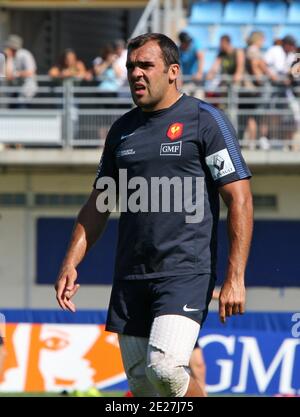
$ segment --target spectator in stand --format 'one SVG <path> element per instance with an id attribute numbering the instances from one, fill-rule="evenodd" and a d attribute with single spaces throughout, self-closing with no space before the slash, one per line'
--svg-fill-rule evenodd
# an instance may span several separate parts
<path id="1" fill-rule="evenodd" d="M 179 47 L 180 58 L 182 71 L 183 76 L 187 76 L 191 77 L 194 81 L 201 81 L 203 76 L 204 60 L 204 53 L 201 51 L 197 40 L 193 40 L 191 36 L 186 32 L 181 32 L 178 37 L 180 42 Z"/>
<path id="2" fill-rule="evenodd" d="M 264 58 L 269 69 L 276 77 L 276 81 L 272 83 L 277 88 L 270 98 L 270 103 L 278 110 L 286 110 L 290 108 L 292 111 L 293 115 L 284 114 L 277 117 L 273 117 L 270 123 L 271 133 L 272 137 L 279 139 L 292 140 L 296 129 L 296 125 L 299 125 L 299 104 L 294 94 L 292 87 L 291 67 L 295 60 L 295 54 L 297 49 L 296 41 L 293 36 L 287 35 L 282 40 L 282 44 L 272 46 L 266 53 Z M 289 144 L 283 148 L 289 149 Z"/>
<path id="3" fill-rule="evenodd" d="M 240 83 L 243 77 L 244 73 L 245 59 L 245 55 L 243 50 L 234 48 L 228 35 L 223 35 L 220 39 L 220 48 L 219 53 L 207 75 L 207 79 L 211 80 L 216 77 L 219 72 L 221 76 L 231 76 L 234 83 Z"/>
<path id="4" fill-rule="evenodd" d="M 120 57 L 116 54 L 115 49 L 110 45 L 106 45 L 103 49 L 100 57 L 95 58 L 93 62 L 93 68 L 95 77 L 99 82 L 98 88 L 100 91 L 111 92 L 117 92 L 119 88 L 122 84 L 124 80 L 124 71 L 120 63 Z"/>
<path id="5" fill-rule="evenodd" d="M 26 107 L 37 93 L 38 87 L 36 79 L 36 72 L 37 68 L 35 60 L 31 52 L 23 47 L 23 40 L 20 36 L 11 34 L 5 44 L 4 52 L 6 57 L 6 78 L 10 84 L 20 86 L 20 90 L 16 95 L 18 104 L 11 107 Z"/>
<path id="6" fill-rule="evenodd" d="M 254 77 L 253 81 L 255 85 L 261 85 L 263 81 L 262 78 L 265 76 L 269 77 L 271 80 L 276 81 L 278 76 L 270 70 L 265 61 L 262 49 L 265 39 L 263 32 L 258 31 L 254 31 L 250 36 L 247 41 L 248 46 L 246 50 L 246 72 Z"/>
<path id="7" fill-rule="evenodd" d="M 90 80 L 92 75 L 87 71 L 85 66 L 83 62 L 79 60 L 74 50 L 67 47 L 63 52 L 58 61 L 57 65 L 56 65 L 49 69 L 48 75 L 53 78 L 61 78 L 59 79 L 73 78 L 79 80 Z"/>
<path id="8" fill-rule="evenodd" d="M 255 103 L 250 102 L 243 106 L 243 108 L 252 109 L 265 108 L 262 98 L 263 94 L 262 90 L 256 88 L 264 86 L 264 78 L 267 77 L 276 82 L 277 76 L 267 67 L 263 54 L 262 49 L 265 39 L 263 32 L 257 31 L 252 32 L 247 41 L 248 46 L 246 50 L 246 72 L 251 78 L 245 78 L 244 86 L 250 90 L 247 94 L 252 99 L 256 99 Z M 244 134 L 244 139 L 248 141 L 248 145 L 250 149 L 255 149 L 256 146 L 255 141 L 259 138 L 259 144 L 262 149 L 266 150 L 270 147 L 268 139 L 268 127 L 264 120 L 265 119 L 264 115 L 256 115 L 248 117 L 247 124 Z"/>
<path id="9" fill-rule="evenodd" d="M 292 64 L 295 61 L 296 43 L 295 39 L 291 36 L 287 34 L 282 40 L 281 44 L 276 44 L 269 48 L 264 57 L 266 63 L 269 69 L 277 78 L 281 77 L 283 82 L 287 85 L 291 84 L 286 78 L 290 71 Z"/>
<path id="10" fill-rule="evenodd" d="M 120 81 L 123 85 L 127 80 L 127 70 L 126 66 L 127 56 L 127 50 L 125 47 L 125 43 L 124 41 L 120 39 L 121 40 L 115 40 L 113 43 L 114 53 L 115 53 L 117 57 L 115 63 L 117 67 L 118 69 L 119 67 L 119 75 Z"/>

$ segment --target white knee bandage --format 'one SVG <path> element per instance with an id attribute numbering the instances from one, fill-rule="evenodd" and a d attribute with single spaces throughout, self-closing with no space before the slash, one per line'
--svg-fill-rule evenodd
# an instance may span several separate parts
<path id="1" fill-rule="evenodd" d="M 149 353 L 149 363 L 146 370 L 146 374 L 149 380 L 161 395 L 165 397 L 183 397 L 188 389 L 189 381 L 189 375 L 188 368 L 176 360 L 173 356 L 152 347 Z"/>
<path id="2" fill-rule="evenodd" d="M 183 397 L 186 393 L 189 383 L 189 370 L 188 366 L 190 357 L 199 333 L 199 324 L 193 320 L 183 316 L 173 315 L 166 315 L 155 318 L 151 331 L 149 342 L 146 375 L 157 390 L 162 396 L 171 397 Z"/>

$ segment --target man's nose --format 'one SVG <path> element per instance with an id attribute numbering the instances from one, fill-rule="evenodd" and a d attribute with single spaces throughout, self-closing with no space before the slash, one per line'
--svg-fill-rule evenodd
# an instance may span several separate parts
<path id="1" fill-rule="evenodd" d="M 143 72 L 140 67 L 136 66 L 132 69 L 131 76 L 131 77 L 135 79 L 140 78 L 143 76 Z"/>

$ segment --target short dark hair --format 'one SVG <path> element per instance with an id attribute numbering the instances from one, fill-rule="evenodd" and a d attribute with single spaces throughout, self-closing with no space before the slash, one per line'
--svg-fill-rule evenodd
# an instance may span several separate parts
<path id="1" fill-rule="evenodd" d="M 287 36 L 283 37 L 282 42 L 283 44 L 287 45 L 296 46 L 296 41 L 294 37 L 290 35 L 285 35 Z"/>
<path id="2" fill-rule="evenodd" d="M 228 42 L 226 43 L 231 43 L 231 39 L 230 36 L 225 34 L 226 35 L 222 35 L 220 39 L 222 42 L 222 40 Z"/>
<path id="3" fill-rule="evenodd" d="M 136 37 L 132 39 L 128 43 L 128 54 L 133 50 L 141 47 L 147 43 L 151 41 L 157 42 L 160 48 L 162 53 L 162 57 L 166 67 L 168 67 L 173 64 L 177 64 L 180 65 L 179 51 L 176 45 L 170 38 L 165 35 L 158 33 L 147 33 Z"/>
<path id="4" fill-rule="evenodd" d="M 179 39 L 181 43 L 191 43 L 192 41 L 192 37 L 186 32 L 180 32 L 178 36 Z"/>

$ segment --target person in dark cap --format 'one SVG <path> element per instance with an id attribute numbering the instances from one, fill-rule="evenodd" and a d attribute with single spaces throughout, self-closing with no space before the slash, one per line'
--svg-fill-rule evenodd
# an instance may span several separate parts
<path id="1" fill-rule="evenodd" d="M 6 67 L 6 79 L 16 85 L 20 85 L 21 87 L 18 96 L 19 104 L 25 105 L 33 98 L 37 91 L 36 72 L 37 68 L 35 60 L 31 52 L 23 47 L 23 39 L 19 36 L 11 33 L 5 43 Z"/>
<path id="2" fill-rule="evenodd" d="M 187 32 L 182 32 L 178 35 L 179 43 L 180 41 L 179 48 L 180 57 L 182 72 L 182 76 L 191 76 L 194 80 L 199 81 L 203 78 L 204 58 L 204 53 L 200 49 L 199 44 L 197 40 L 192 38 Z"/>

